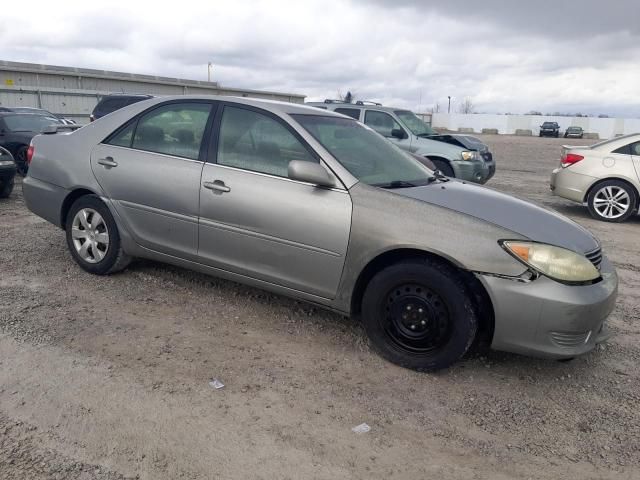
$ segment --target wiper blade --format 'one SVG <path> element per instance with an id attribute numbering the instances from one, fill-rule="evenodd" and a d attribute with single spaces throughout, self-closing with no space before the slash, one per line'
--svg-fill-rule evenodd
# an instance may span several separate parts
<path id="1" fill-rule="evenodd" d="M 401 180 L 397 180 L 385 183 L 374 184 L 374 186 L 387 189 L 406 188 L 417 187 L 415 186 L 418 186 L 413 183 Z"/>
<path id="2" fill-rule="evenodd" d="M 427 138 L 438 134 L 432 133 L 420 133 L 415 136 L 423 138 L 421 137 Z"/>

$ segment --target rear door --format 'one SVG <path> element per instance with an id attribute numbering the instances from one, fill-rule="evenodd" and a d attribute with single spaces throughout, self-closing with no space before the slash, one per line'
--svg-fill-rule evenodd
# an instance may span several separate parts
<path id="1" fill-rule="evenodd" d="M 630 151 L 633 161 L 635 170 L 638 177 L 639 182 L 640 180 L 640 142 L 637 142 L 630 145 Z"/>
<path id="2" fill-rule="evenodd" d="M 289 161 L 294 160 L 320 162 L 319 157 L 283 119 L 261 109 L 229 103 L 218 114 L 214 128 L 216 140 L 212 142 L 209 162 L 204 165 L 200 195 L 199 257 L 202 263 L 243 275 L 326 298 L 335 296 L 342 273 L 349 238 L 352 208 L 350 196 L 344 188 L 321 188 L 307 183 L 291 180 L 287 176 Z"/>
<path id="3" fill-rule="evenodd" d="M 190 101 L 175 101 L 155 106 L 127 124 L 93 149 L 91 156 L 92 170 L 105 195 L 111 199 L 118 214 L 138 244 L 153 250 L 186 258 L 196 258 L 197 247 L 199 188 L 203 165 L 205 132 L 209 123 L 210 114 L 215 108 L 214 102 Z"/>

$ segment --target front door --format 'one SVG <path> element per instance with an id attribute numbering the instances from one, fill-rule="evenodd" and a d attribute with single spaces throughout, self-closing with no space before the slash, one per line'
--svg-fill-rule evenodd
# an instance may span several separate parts
<path id="1" fill-rule="evenodd" d="M 376 110 L 366 109 L 364 117 L 364 123 L 371 128 L 404 150 L 412 152 L 411 145 L 411 135 L 388 113 Z M 396 132 L 401 132 L 405 138 L 399 138 L 392 134 Z"/>
<path id="2" fill-rule="evenodd" d="M 201 146 L 209 116 L 214 104 L 203 102 L 173 102 L 158 106 L 130 122 L 102 143 L 96 146 L 91 153 L 92 170 L 105 195 L 112 200 L 117 213 L 136 242 L 145 247 L 165 253 L 195 259 L 197 254 L 198 209 L 200 180 L 203 166 Z"/>
<path id="3" fill-rule="evenodd" d="M 202 262 L 218 268 L 326 298 L 332 298 L 336 293 L 343 269 L 349 238 L 352 206 L 349 193 L 341 188 L 323 188 L 286 178 L 290 160 L 321 161 L 285 121 L 261 110 L 243 106 L 226 105 L 220 113 L 218 138 L 212 161 L 204 165 L 200 194 L 199 254 Z"/>

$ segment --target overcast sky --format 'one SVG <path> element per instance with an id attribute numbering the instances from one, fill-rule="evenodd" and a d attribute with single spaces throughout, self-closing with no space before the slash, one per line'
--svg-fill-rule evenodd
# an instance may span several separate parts
<path id="1" fill-rule="evenodd" d="M 38 2 L 3 2 L 0 13 L 0 59 L 114 70 L 207 80 L 207 62 L 213 62 L 213 79 L 228 86 L 301 93 L 316 101 L 350 90 L 359 98 L 378 100 L 386 104 L 427 111 L 437 103 L 445 110 L 449 94 L 455 111 L 465 97 L 471 98 L 478 112 L 523 113 L 530 110 L 574 112 L 640 117 L 640 0 L 503 0 L 442 0 L 437 2 L 414 0 L 262 0 L 153 2 L 112 0 L 108 2 L 46 1 Z"/>

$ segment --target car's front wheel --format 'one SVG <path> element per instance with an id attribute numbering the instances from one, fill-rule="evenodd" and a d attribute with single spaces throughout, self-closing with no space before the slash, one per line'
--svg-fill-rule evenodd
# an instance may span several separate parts
<path id="1" fill-rule="evenodd" d="M 427 157 L 440 172 L 446 176 L 451 178 L 455 177 L 455 173 L 454 173 L 453 169 L 447 161 L 439 159 L 431 158 Z"/>
<path id="2" fill-rule="evenodd" d="M 422 371 L 432 371 L 445 368 L 456 362 L 465 354 L 475 338 L 478 323 L 476 310 L 470 292 L 455 270 L 447 265 L 428 259 L 417 259 L 399 262 L 384 269 L 374 276 L 368 285 L 363 296 L 362 315 L 364 326 L 373 348 L 386 359 L 401 366 Z"/>
<path id="3" fill-rule="evenodd" d="M 623 181 L 617 180 L 606 180 L 594 186 L 589 193 L 587 200 L 587 205 L 592 216 L 597 219 L 609 222 L 622 222 L 629 218 L 635 212 L 637 204 L 637 194 L 633 187 Z"/>
<path id="4" fill-rule="evenodd" d="M 66 224 L 66 237 L 69 250 L 77 263 L 85 270 L 91 273 L 102 275 L 114 273 L 123 269 L 130 263 L 131 258 L 123 251 L 117 226 L 107 206 L 96 195 L 87 195 L 79 198 L 72 206 L 68 214 Z"/>

